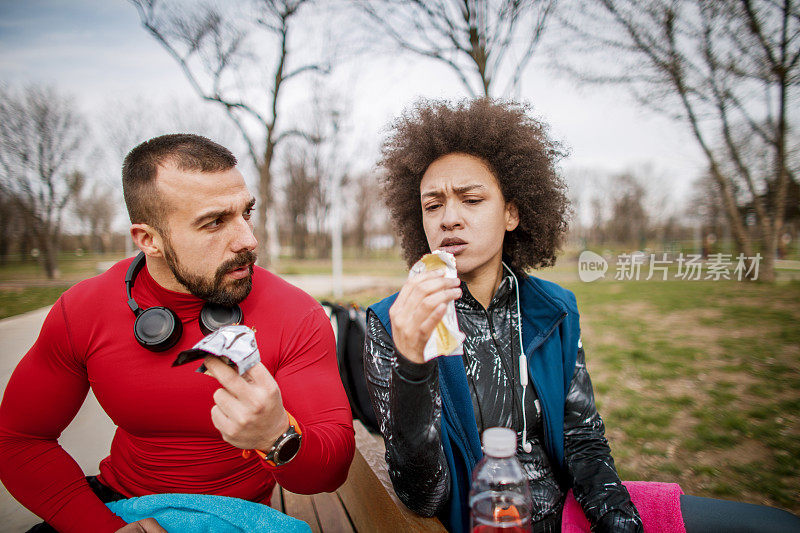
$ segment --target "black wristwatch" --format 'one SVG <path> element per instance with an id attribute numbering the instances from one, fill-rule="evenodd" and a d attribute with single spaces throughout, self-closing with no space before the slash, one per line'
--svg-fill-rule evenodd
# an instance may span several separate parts
<path id="1" fill-rule="evenodd" d="M 281 466 L 291 461 L 299 453 L 302 439 L 302 435 L 299 426 L 294 418 L 291 414 L 287 413 L 289 420 L 289 428 L 278 438 L 270 449 L 265 453 L 263 457 L 266 462 L 274 466 Z"/>

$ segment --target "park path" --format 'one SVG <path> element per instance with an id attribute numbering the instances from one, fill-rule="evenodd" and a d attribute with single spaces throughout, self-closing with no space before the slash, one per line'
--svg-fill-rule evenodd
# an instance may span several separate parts
<path id="1" fill-rule="evenodd" d="M 87 475 L 97 474 L 99 461 L 107 455 L 115 428 L 90 391 L 88 397 L 76 417 L 62 434 L 59 443 L 76 461 Z M 35 341 L 49 308 L 43 308 L 0 321 L 0 344 L 4 347 L 0 351 L 0 390 L 4 391 L 11 374 L 19 361 Z M 0 484 L 0 531 L 23 532 L 41 520 L 21 505 Z M 329 296 L 333 290 L 330 276 L 281 276 L 286 280 L 316 297 Z M 400 286 L 404 279 L 366 276 L 344 276 L 343 289 L 346 294 L 376 287 Z"/>

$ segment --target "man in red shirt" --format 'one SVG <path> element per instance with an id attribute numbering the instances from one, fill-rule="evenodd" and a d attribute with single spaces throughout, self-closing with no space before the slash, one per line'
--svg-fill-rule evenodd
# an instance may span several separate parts
<path id="1" fill-rule="evenodd" d="M 324 310 L 310 296 L 257 266 L 251 216 L 254 203 L 230 151 L 198 135 L 159 136 L 136 147 L 127 155 L 123 168 L 123 188 L 131 222 L 131 236 L 141 251 L 140 258 L 123 260 L 101 275 L 81 282 L 63 294 L 50 311 L 38 339 L 13 372 L 0 407 L 0 479 L 15 498 L 60 532 L 164 531 L 152 518 L 127 525 L 102 503 L 113 499 L 159 493 L 197 493 L 230 496 L 268 504 L 275 482 L 295 493 L 333 491 L 345 480 L 355 445 L 350 409 L 337 371 L 333 333 Z M 212 357 L 204 361 L 213 378 L 194 372 L 200 363 L 171 367 L 178 353 L 192 347 L 204 336 L 200 322 L 214 326 L 222 311 L 223 321 L 240 322 L 254 329 L 261 361 L 243 375 Z M 81 407 L 90 386 L 102 406 L 118 427 L 108 456 L 99 465 L 99 476 L 87 478 L 56 440 Z"/>

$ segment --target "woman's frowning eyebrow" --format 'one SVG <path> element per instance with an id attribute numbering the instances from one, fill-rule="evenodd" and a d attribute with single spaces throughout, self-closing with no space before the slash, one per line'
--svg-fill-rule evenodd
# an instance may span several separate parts
<path id="1" fill-rule="evenodd" d="M 459 195 L 474 191 L 477 189 L 484 189 L 487 187 L 482 184 L 468 184 L 468 185 L 453 187 L 452 189 L 455 194 Z M 421 194 L 421 199 L 434 198 L 441 197 L 445 195 L 444 190 L 440 189 L 435 189 L 433 190 L 427 191 Z"/>

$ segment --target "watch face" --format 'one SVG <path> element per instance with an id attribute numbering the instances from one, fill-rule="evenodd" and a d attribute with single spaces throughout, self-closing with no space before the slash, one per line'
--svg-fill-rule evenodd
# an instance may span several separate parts
<path id="1" fill-rule="evenodd" d="M 299 434 L 293 434 L 282 443 L 276 454 L 276 464 L 283 464 L 291 460 L 299 451 L 301 442 L 301 438 Z"/>

